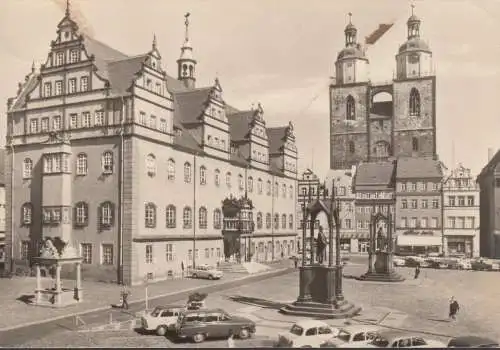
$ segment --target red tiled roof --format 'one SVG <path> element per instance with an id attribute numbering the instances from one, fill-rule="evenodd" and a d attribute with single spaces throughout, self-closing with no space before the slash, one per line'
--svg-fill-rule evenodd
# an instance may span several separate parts
<path id="1" fill-rule="evenodd" d="M 430 157 L 409 157 L 407 158 L 399 158 L 397 162 L 397 166 L 396 179 L 422 178 L 442 178 L 443 175 L 440 162 Z"/>
<path id="2" fill-rule="evenodd" d="M 359 165 L 355 175 L 355 185 L 356 187 L 365 185 L 390 187 L 392 185 L 395 169 L 395 164 L 391 160 L 386 162 L 376 162 L 362 163 Z"/>

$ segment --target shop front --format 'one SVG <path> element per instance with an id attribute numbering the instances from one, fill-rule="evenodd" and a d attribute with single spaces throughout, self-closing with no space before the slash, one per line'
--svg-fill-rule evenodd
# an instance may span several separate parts
<path id="1" fill-rule="evenodd" d="M 407 235 L 403 234 L 397 236 L 396 243 L 396 253 L 402 255 L 421 255 L 438 254 L 441 252 L 442 244 L 442 239 L 440 235 Z"/>
<path id="2" fill-rule="evenodd" d="M 454 255 L 458 256 L 473 257 L 473 236 L 446 236 L 446 251 L 448 255 L 452 256 Z"/>

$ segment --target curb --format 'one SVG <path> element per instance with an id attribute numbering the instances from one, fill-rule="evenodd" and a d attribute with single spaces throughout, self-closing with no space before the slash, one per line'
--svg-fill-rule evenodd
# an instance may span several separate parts
<path id="1" fill-rule="evenodd" d="M 47 323 L 71 317 L 80 316 L 88 314 L 112 309 L 112 306 L 109 305 L 101 307 L 74 313 L 58 316 L 37 321 L 29 322 L 8 327 L 0 328 L 0 332 L 4 332 L 35 325 Z M 293 268 L 282 268 L 270 271 L 268 270 L 260 273 L 252 274 L 219 283 L 217 286 L 223 286 L 235 282 L 244 280 L 253 277 L 271 274 L 278 274 L 287 270 L 294 271 L 296 270 Z M 158 295 L 150 297 L 148 297 L 148 301 L 183 293 L 201 289 L 203 288 L 216 286 L 214 284 L 210 285 L 197 286 Z M 140 303 L 145 301 L 145 297 L 140 299 L 134 300 L 129 302 L 130 305 Z"/>

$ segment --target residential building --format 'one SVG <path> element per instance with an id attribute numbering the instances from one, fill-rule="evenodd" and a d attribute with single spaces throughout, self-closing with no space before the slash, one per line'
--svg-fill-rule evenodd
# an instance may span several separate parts
<path id="1" fill-rule="evenodd" d="M 297 237 L 297 243 L 299 247 L 302 247 L 302 232 L 304 223 L 303 212 L 304 205 L 306 206 L 319 195 L 323 196 L 323 191 L 322 186 L 323 184 L 318 177 L 312 170 L 308 168 L 302 174 L 297 183 L 298 190 L 297 197 L 297 212 L 296 216 L 298 221 L 298 229 L 299 233 Z M 315 230 L 318 230 L 321 225 L 326 229 L 328 224 L 324 215 L 319 215 L 315 222 Z M 310 218 L 308 218 L 305 224 L 308 236 L 310 233 Z"/>
<path id="2" fill-rule="evenodd" d="M 488 162 L 477 177 L 477 182 L 480 188 L 480 256 L 491 258 L 500 258 L 500 150 L 494 154 L 490 149 L 488 156 Z"/>
<path id="3" fill-rule="evenodd" d="M 436 109 L 435 105 L 436 85 L 431 50 L 420 34 L 421 21 L 413 12 L 407 23 L 407 40 L 400 46 L 396 56 L 396 74 L 391 82 L 378 83 L 370 81 L 368 74 L 369 70 L 369 62 L 364 49 L 358 41 L 357 29 L 350 21 L 345 30 L 345 47 L 339 52 L 335 65 L 335 78 L 330 87 L 330 169 L 346 169 L 361 162 L 382 161 L 394 157 L 409 157 L 436 156 Z"/>
<path id="4" fill-rule="evenodd" d="M 337 203 L 340 207 L 340 211 L 341 229 L 340 228 L 341 238 L 340 242 L 341 246 L 341 250 L 349 252 L 367 252 L 367 242 L 366 235 L 362 233 L 358 233 L 356 225 L 355 195 L 353 189 L 353 180 L 356 169 L 354 166 L 351 170 L 330 170 L 326 177 L 326 181 L 327 187 L 331 188 L 331 184 L 334 180 L 335 190 L 335 198 Z"/>
<path id="5" fill-rule="evenodd" d="M 381 161 L 379 162 L 360 163 L 354 177 L 355 204 L 356 210 L 356 233 L 361 251 L 365 251 L 369 248 L 370 232 L 370 228 L 372 215 L 381 214 L 387 218 L 390 213 L 394 220 L 394 207 L 395 203 L 394 186 L 396 166 L 394 161 Z M 377 226 L 387 232 L 387 221 L 380 221 Z"/>
<path id="6" fill-rule="evenodd" d="M 396 201 L 396 251 L 402 254 L 442 253 L 442 217 L 441 188 L 443 175 L 441 162 L 432 158 L 409 158 L 398 158 L 396 168 L 396 185 L 395 189 Z"/>
<path id="7" fill-rule="evenodd" d="M 475 257 L 479 256 L 479 227 L 480 215 L 479 198 L 479 186 L 474 180 L 471 174 L 471 170 L 460 165 L 454 169 L 446 177 L 443 183 L 443 224 L 444 228 L 443 245 L 443 251 L 446 256 L 459 255 L 470 257 Z"/>
<path id="8" fill-rule="evenodd" d="M 270 260 L 295 250 L 296 230 L 297 152 L 292 124 L 273 128 L 267 127 L 263 106 L 241 111 L 225 103 L 222 85 L 217 78 L 210 86 L 196 87 L 196 63 L 189 35 L 189 22 L 186 14 L 186 33 L 177 64 L 177 79 L 167 74 L 155 37 L 147 53 L 129 56 L 81 33 L 68 10 L 59 24 L 46 61 L 39 70 L 34 67 L 15 97 L 8 100 L 6 178 L 8 203 L 6 245 L 13 248 L 13 257 L 8 248 L 7 262 L 12 270 L 18 265 L 29 265 L 31 257 L 37 256 L 43 238 L 58 236 L 78 248 L 83 258 L 82 275 L 86 277 L 137 285 L 147 279 L 163 279 L 187 266 L 203 263 L 213 264 L 224 258 L 222 201 L 231 195 L 238 198 L 247 195 L 253 203 L 254 230 L 250 244 L 256 258 Z"/>

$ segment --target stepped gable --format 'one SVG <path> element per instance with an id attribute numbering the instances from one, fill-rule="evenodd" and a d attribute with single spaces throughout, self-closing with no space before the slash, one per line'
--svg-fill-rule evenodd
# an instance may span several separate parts
<path id="1" fill-rule="evenodd" d="M 397 164 L 396 179 L 428 178 L 432 178 L 441 179 L 443 175 L 441 164 L 439 161 L 430 157 L 425 157 L 413 158 L 407 157 L 409 158 L 398 158 Z"/>

